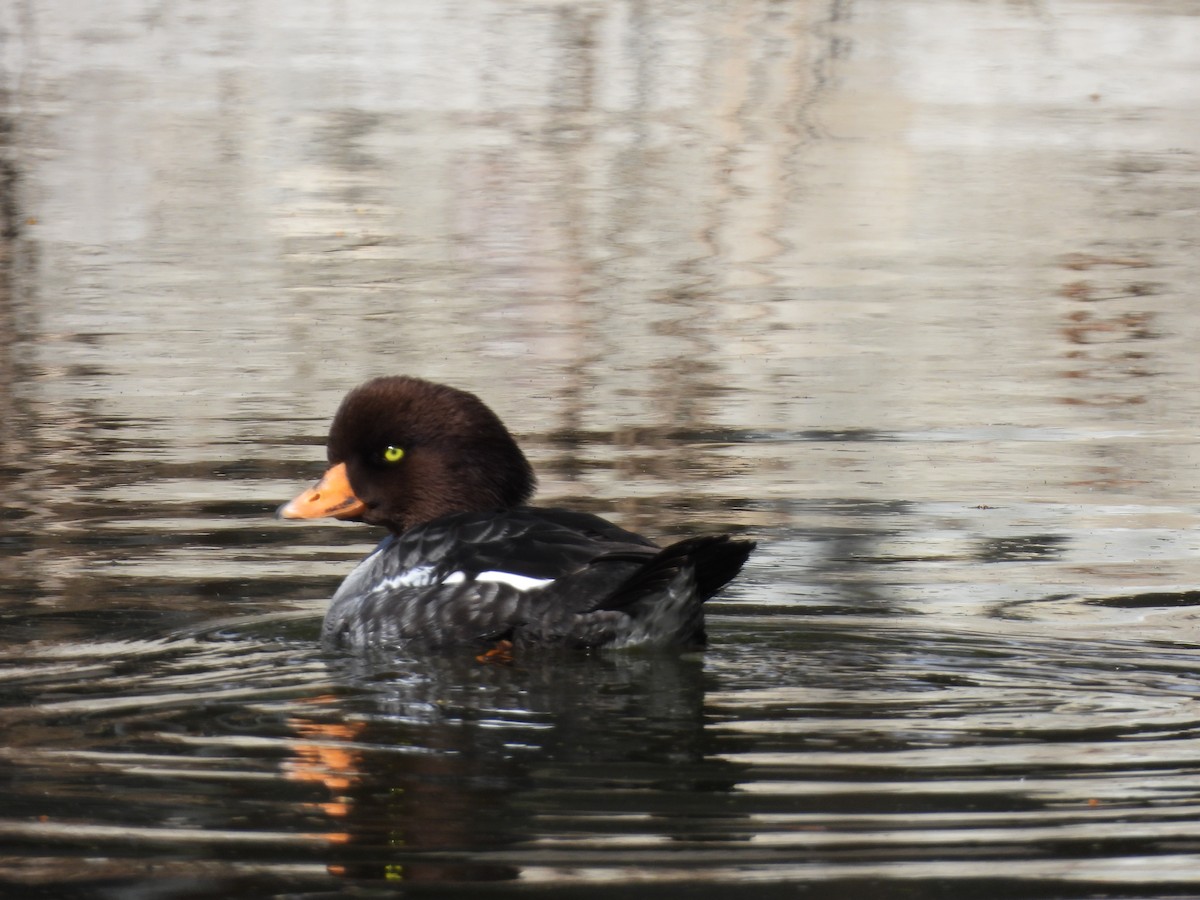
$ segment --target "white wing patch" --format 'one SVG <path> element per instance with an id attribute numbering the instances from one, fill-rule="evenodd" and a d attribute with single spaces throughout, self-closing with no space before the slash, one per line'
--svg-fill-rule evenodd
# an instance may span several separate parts
<path id="1" fill-rule="evenodd" d="M 372 591 L 389 592 L 404 588 L 462 584 L 468 581 L 467 575 L 461 571 L 455 571 L 440 579 L 436 575 L 436 566 L 428 565 L 414 567 L 392 576 L 379 583 Z M 541 579 L 503 571 L 484 571 L 469 580 L 505 584 L 520 590 L 530 590 L 550 584 L 553 579 Z"/>
<path id="2" fill-rule="evenodd" d="M 384 592 L 406 587 L 428 586 L 436 583 L 435 566 L 418 566 L 403 571 L 398 574 L 384 580 L 379 586 Z"/>
<path id="3" fill-rule="evenodd" d="M 483 582 L 502 583 L 521 590 L 528 590 L 541 587 L 551 583 L 552 579 L 542 579 L 501 571 L 486 571 L 478 574 L 473 580 Z M 467 581 L 465 573 L 458 571 L 450 574 L 442 580 L 442 584 L 458 584 Z"/>

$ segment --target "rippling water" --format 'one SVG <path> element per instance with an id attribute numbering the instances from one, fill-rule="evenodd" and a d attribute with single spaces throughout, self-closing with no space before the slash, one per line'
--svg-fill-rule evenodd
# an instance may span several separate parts
<path id="1" fill-rule="evenodd" d="M 288 897 L 409 895 L 1102 898 L 1200 897 L 1199 361 L 1200 19 L 1186 0 L 640 3 L 243 3 L 91 5 L 52 0 L 0 7 L 0 759 L 0 892 L 22 897 Z M 480 392 L 521 438 L 541 476 L 540 500 L 597 512 L 662 540 L 703 531 L 744 532 L 761 544 L 741 579 L 710 608 L 711 647 L 701 655 L 554 655 L 491 665 L 452 655 L 351 657 L 316 644 L 325 598 L 379 536 L 362 527 L 275 522 L 271 510 L 320 472 L 326 423 L 344 391 L 368 376 L 403 371 Z"/>

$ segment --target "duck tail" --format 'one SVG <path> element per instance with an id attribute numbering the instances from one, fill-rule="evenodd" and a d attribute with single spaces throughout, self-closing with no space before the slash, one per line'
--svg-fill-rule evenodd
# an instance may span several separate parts
<path id="1" fill-rule="evenodd" d="M 689 538 L 668 546 L 649 560 L 611 593 L 597 609 L 627 609 L 639 600 L 669 589 L 682 573 L 690 569 L 694 583 L 694 595 L 701 602 L 710 598 L 736 576 L 757 544 L 753 541 L 732 539 L 729 535 L 714 535 Z"/>
<path id="2" fill-rule="evenodd" d="M 690 539 L 701 543 L 692 558 L 696 566 L 697 593 L 702 600 L 707 600 L 716 594 L 738 574 L 757 545 L 755 541 L 734 539 L 726 534 L 714 537 Z"/>
<path id="3" fill-rule="evenodd" d="M 666 646 L 699 647 L 707 643 L 702 605 L 737 574 L 756 545 L 751 541 L 735 540 L 727 535 L 688 538 L 663 549 L 648 560 L 615 589 L 594 611 L 619 611 L 630 617 L 633 625 L 620 643 L 624 646 Z"/>

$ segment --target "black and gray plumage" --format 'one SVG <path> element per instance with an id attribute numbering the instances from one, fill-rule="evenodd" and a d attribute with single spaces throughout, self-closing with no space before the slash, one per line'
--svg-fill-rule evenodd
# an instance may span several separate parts
<path id="1" fill-rule="evenodd" d="M 350 392 L 335 414 L 328 442 L 329 468 L 319 483 L 278 510 L 284 518 L 335 517 L 385 526 L 392 533 L 350 573 L 336 592 L 325 617 L 322 638 L 328 645 L 362 649 L 400 645 L 533 648 L 699 647 L 706 642 L 703 605 L 738 573 L 756 544 L 722 535 L 688 538 L 665 548 L 596 516 L 562 509 L 525 506 L 536 485 L 531 466 L 499 418 L 473 394 L 414 378 L 398 376 L 374 379 Z"/>

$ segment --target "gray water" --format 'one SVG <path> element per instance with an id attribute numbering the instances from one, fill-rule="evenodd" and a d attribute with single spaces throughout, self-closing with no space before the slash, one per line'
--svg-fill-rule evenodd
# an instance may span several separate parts
<path id="1" fill-rule="evenodd" d="M 811 0 L 728 2 L 357 2 L 16 0 L 0 7 L 0 893 L 21 897 L 141 898 L 357 896 L 1087 898 L 1200 897 L 1200 353 L 1200 17 L 1192 0 Z M 316 645 L 324 600 L 380 535 L 363 526 L 275 522 L 271 510 L 320 473 L 326 424 L 346 389 L 385 372 L 420 375 L 480 393 L 518 434 L 541 476 L 540 501 L 597 512 L 658 539 L 725 530 L 760 541 L 743 577 L 709 607 L 712 645 L 704 654 L 573 656 L 485 665 L 467 657 L 349 656 Z"/>

